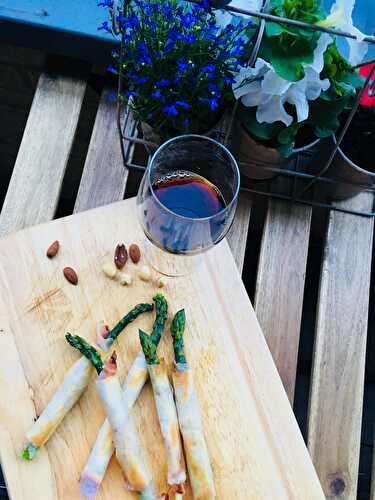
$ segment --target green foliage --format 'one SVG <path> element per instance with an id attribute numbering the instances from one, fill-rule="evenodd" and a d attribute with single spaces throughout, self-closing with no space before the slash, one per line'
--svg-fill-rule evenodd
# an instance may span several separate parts
<path id="1" fill-rule="evenodd" d="M 266 123 L 259 123 L 256 118 L 257 107 L 245 107 L 241 105 L 239 109 L 239 116 L 246 130 L 257 140 L 268 146 L 276 148 L 283 157 L 288 157 L 292 152 L 301 127 L 311 129 L 312 141 L 315 136 L 320 138 L 327 137 L 336 132 L 340 125 L 340 116 L 343 111 L 351 108 L 356 92 L 363 84 L 363 80 L 356 71 L 340 54 L 337 48 L 336 41 L 332 36 L 332 42 L 328 47 L 324 55 L 324 67 L 320 75 L 321 79 L 329 79 L 330 83 L 329 89 L 321 94 L 319 98 L 313 101 L 309 101 L 309 115 L 307 120 L 298 124 L 296 111 L 294 106 L 286 104 L 285 109 L 293 118 L 293 122 L 288 128 L 282 122 Z M 260 49 L 259 56 L 271 64 L 278 75 L 286 80 L 294 82 L 302 79 L 305 75 L 304 64 L 312 63 L 320 33 L 274 22 L 267 22 L 265 32 Z M 310 23 L 315 23 L 326 18 L 326 14 L 321 10 L 319 0 L 270 0 L 270 13 L 277 15 Z"/>
<path id="2" fill-rule="evenodd" d="M 298 81 L 304 77 L 304 73 L 303 64 L 308 64 L 312 62 L 313 58 L 313 52 L 316 47 L 320 34 L 314 31 L 273 22 L 266 23 L 266 28 L 259 54 L 260 57 L 272 63 L 275 70 L 282 78 L 292 81 Z M 292 19 L 309 23 L 315 23 L 324 18 L 324 14 L 320 8 L 320 3 L 316 0 L 271 0 L 270 5 L 270 13 L 276 15 Z"/>

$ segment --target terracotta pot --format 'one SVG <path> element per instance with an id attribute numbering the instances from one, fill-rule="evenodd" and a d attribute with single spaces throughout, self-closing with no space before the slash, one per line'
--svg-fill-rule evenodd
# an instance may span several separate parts
<path id="1" fill-rule="evenodd" d="M 338 181 L 334 183 L 328 182 L 321 182 L 324 187 L 325 194 L 330 198 L 334 200 L 344 200 L 352 197 L 371 186 L 375 183 L 375 173 L 362 168 L 350 160 L 339 146 L 339 148 L 331 164 L 324 176 Z M 336 144 L 336 138 L 334 134 L 331 137 L 323 141 L 323 146 L 318 157 L 319 168 L 315 167 L 314 172 L 318 174 L 323 167 L 329 156 Z M 375 159 L 374 166 L 375 168 Z"/>
<path id="2" fill-rule="evenodd" d="M 320 139 L 317 139 L 311 143 L 301 148 L 294 149 L 292 154 L 287 158 L 283 158 L 276 149 L 263 145 L 252 138 L 241 124 L 238 122 L 234 124 L 233 141 L 233 148 L 239 163 L 241 174 L 249 179 L 263 181 L 271 179 L 278 173 L 268 169 L 272 168 L 294 170 L 294 163 L 296 159 L 296 155 L 300 155 L 302 162 L 301 168 L 306 169 L 305 163 L 309 162 L 319 147 Z"/>

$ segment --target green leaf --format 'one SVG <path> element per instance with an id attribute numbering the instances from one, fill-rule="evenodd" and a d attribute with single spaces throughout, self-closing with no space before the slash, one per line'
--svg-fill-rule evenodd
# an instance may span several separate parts
<path id="1" fill-rule="evenodd" d="M 299 123 L 295 123 L 290 126 L 285 128 L 279 133 L 277 137 L 280 144 L 285 145 L 287 145 L 294 144 L 296 135 L 297 134 L 300 127 Z"/>
<path id="2" fill-rule="evenodd" d="M 284 28 L 279 24 L 272 22 L 267 22 L 266 25 L 265 31 L 267 36 L 269 37 L 278 36 L 285 32 Z"/>
<path id="3" fill-rule="evenodd" d="M 283 144 L 279 146 L 277 148 L 280 154 L 283 158 L 287 158 L 292 154 L 293 150 L 293 145 L 289 144 Z"/>
<path id="4" fill-rule="evenodd" d="M 302 64 L 309 64 L 313 62 L 313 54 L 316 44 L 315 42 L 304 40 L 299 40 L 294 44 L 290 45 L 283 43 L 278 37 L 269 37 L 265 36 L 262 43 L 261 48 L 259 53 L 260 57 L 270 62 L 273 66 L 277 74 L 283 78 L 290 81 L 298 81 L 304 77 L 304 70 Z"/>

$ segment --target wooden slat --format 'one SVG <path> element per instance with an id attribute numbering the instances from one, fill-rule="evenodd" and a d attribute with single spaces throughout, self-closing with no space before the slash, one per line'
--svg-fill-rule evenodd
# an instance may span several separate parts
<path id="1" fill-rule="evenodd" d="M 231 228 L 227 236 L 228 242 L 235 260 L 237 266 L 241 274 L 243 269 L 249 225 L 251 210 L 250 194 L 245 192 L 240 194 L 235 219 Z"/>
<path id="2" fill-rule="evenodd" d="M 374 454 L 375 446 L 375 440 L 374 438 L 373 453 L 372 467 L 371 476 L 371 483 L 370 500 L 375 500 L 375 452 Z"/>
<path id="3" fill-rule="evenodd" d="M 52 77 L 44 73 L 40 77 L 9 186 L 0 217 L 0 236 L 25 227 L 53 219 L 66 167 L 73 142 L 86 85 L 86 81 L 61 76 Z"/>
<path id="4" fill-rule="evenodd" d="M 257 315 L 290 401 L 293 402 L 299 341 L 307 257 L 311 217 L 311 208 L 274 201 L 270 201 L 265 223 L 258 269 L 258 273 L 255 298 L 255 308 Z"/>
<path id="5" fill-rule="evenodd" d="M 338 497 L 343 500 L 355 500 L 357 492 L 357 481 L 360 446 L 367 330 L 373 230 L 373 220 L 336 212 L 332 212 L 329 218 L 322 269 L 319 296 L 309 416 L 308 421 L 308 445 L 326 496 L 330 498 Z M 373 196 L 369 193 L 362 193 L 351 200 L 341 203 L 343 207 L 358 209 L 370 209 Z"/>
<path id="6" fill-rule="evenodd" d="M 96 118 L 87 156 L 74 210 L 74 212 L 78 212 L 111 203 L 123 199 L 125 191 L 128 174 L 127 170 L 124 166 L 121 152 L 120 141 L 117 125 L 117 108 L 116 103 L 109 102 L 108 94 L 112 89 L 106 88 L 102 94 Z"/>

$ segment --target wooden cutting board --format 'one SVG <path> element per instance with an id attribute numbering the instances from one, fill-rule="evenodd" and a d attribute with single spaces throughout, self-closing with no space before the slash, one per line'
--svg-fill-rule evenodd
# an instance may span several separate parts
<path id="1" fill-rule="evenodd" d="M 155 285 L 137 280 L 128 288 L 106 278 L 101 272 L 102 258 L 111 257 L 116 243 L 142 242 L 142 234 L 136 220 L 134 199 L 28 229 L 0 240 L 0 445 L 1 461 L 12 500 L 79 499 L 79 476 L 103 419 L 103 411 L 93 383 L 34 461 L 26 464 L 20 458 L 26 432 L 60 384 L 66 371 L 79 356 L 66 342 L 64 336 L 67 331 L 80 334 L 94 341 L 96 322 L 103 319 L 111 326 L 138 302 L 151 301 L 156 291 Z M 196 386 L 203 416 L 205 432 L 213 468 L 218 500 L 297 500 L 324 499 L 323 494 L 291 408 L 226 241 L 204 255 L 199 272 L 183 278 L 170 279 L 164 291 L 170 305 L 171 314 L 184 306 L 187 316 L 186 349 L 195 373 Z M 134 410 L 135 419 L 150 460 L 159 492 L 165 491 L 166 463 L 151 388 L 146 386 Z M 139 350 L 138 327 L 150 332 L 153 314 L 142 316 L 121 335 L 117 347 L 122 378 Z M 105 500 L 137 498 L 134 494 L 125 491 L 122 474 L 113 458 L 97 499 Z M 80 284 L 75 288 L 65 280 L 61 271 L 66 265 L 76 268 Z M 161 342 L 160 353 L 172 364 L 171 342 L 168 330 Z M 61 242 L 60 253 L 52 260 L 46 259 L 45 252 L 50 243 L 57 239 Z M 128 263 L 128 272 L 136 273 L 136 265 Z M 189 488 L 186 500 L 193 498 Z"/>

